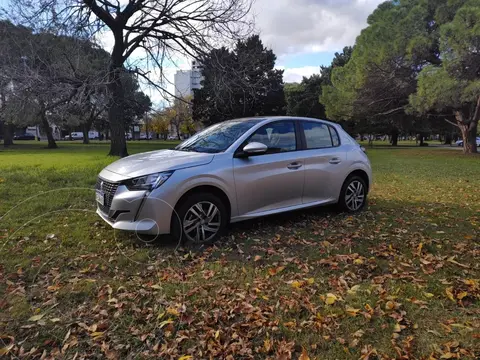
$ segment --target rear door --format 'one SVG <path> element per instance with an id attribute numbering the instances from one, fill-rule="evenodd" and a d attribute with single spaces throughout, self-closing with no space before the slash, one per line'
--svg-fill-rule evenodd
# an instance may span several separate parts
<path id="1" fill-rule="evenodd" d="M 304 157 L 305 177 L 304 188 L 302 202 L 305 204 L 313 202 L 332 202 L 336 200 L 338 196 L 348 167 L 346 153 L 340 143 L 340 139 L 336 130 L 331 126 L 322 122 L 301 120 L 302 135 L 304 143 L 304 151 L 302 151 Z"/>
<path id="2" fill-rule="evenodd" d="M 291 206 L 302 204 L 302 199 L 304 179 L 304 170 L 302 153 L 300 149 L 300 143 L 295 122 L 291 120 L 282 120 L 266 124 L 259 129 L 239 148 L 241 149 L 247 144 L 253 142 L 259 142 L 267 145 L 268 149 L 267 153 L 246 157 L 234 157 L 233 162 L 235 182 L 239 215 L 249 215 L 271 211 Z"/>

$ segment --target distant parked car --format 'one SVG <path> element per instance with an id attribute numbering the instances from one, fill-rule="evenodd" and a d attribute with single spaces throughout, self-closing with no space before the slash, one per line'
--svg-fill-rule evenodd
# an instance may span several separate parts
<path id="1" fill-rule="evenodd" d="M 216 240 L 226 228 L 227 224 L 262 216 L 303 208 L 336 203 L 347 212 L 359 212 L 365 205 L 372 178 L 370 162 L 362 148 L 337 124 L 316 119 L 277 117 L 259 117 L 227 121 L 213 125 L 178 145 L 172 150 L 161 150 L 132 155 L 114 162 L 100 172 L 96 185 L 97 214 L 115 229 L 155 235 L 173 233 L 178 239 L 199 243 L 210 243 Z"/>
<path id="2" fill-rule="evenodd" d="M 25 133 L 21 135 L 16 135 L 14 136 L 14 140 L 35 140 L 35 136 L 31 134 L 27 133 Z"/>
<path id="3" fill-rule="evenodd" d="M 125 139 L 128 140 L 132 140 L 133 138 L 132 134 L 131 133 L 127 133 L 125 136 Z"/>
<path id="4" fill-rule="evenodd" d="M 179 138 L 176 136 L 170 135 L 169 137 L 168 135 L 168 140 L 176 140 Z"/>
<path id="5" fill-rule="evenodd" d="M 455 144 L 460 147 L 463 146 L 463 140 L 457 140 Z M 477 137 L 476 139 L 476 143 L 477 147 L 480 147 L 480 137 Z"/>
<path id="6" fill-rule="evenodd" d="M 66 136 L 65 139 L 66 140 L 83 140 L 84 136 L 83 137 L 83 132 L 72 132 L 71 134 Z"/>
<path id="7" fill-rule="evenodd" d="M 140 134 L 139 140 L 147 140 L 147 135 L 145 134 Z M 152 138 L 152 137 L 150 134 L 148 137 L 148 140 L 151 140 Z"/>

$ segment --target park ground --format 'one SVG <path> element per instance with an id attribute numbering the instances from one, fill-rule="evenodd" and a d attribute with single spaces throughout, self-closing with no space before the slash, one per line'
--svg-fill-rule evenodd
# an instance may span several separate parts
<path id="1" fill-rule="evenodd" d="M 479 359 L 480 352 L 480 158 L 447 149 L 379 146 L 367 150 L 373 166 L 374 178 L 368 209 L 357 215 L 340 214 L 329 208 L 306 210 L 232 225 L 227 236 L 214 247 L 179 249 L 166 239 L 153 243 L 146 243 L 129 234 L 115 232 L 103 223 L 95 213 L 93 186 L 98 172 L 115 158 L 106 157 L 108 144 L 59 143 L 60 149 L 47 150 L 42 143 L 27 142 L 0 152 L 0 229 L 0 355 L 13 358 L 145 358 L 158 357 L 168 359 L 246 358 L 295 359 Z M 129 143 L 130 153 L 169 147 L 174 144 L 153 141 Z"/>

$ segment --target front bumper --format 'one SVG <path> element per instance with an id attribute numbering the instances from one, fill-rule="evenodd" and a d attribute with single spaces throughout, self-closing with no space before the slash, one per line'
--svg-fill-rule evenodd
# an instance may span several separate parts
<path id="1" fill-rule="evenodd" d="M 154 234 L 159 234 L 158 227 L 157 223 L 152 220 L 144 219 L 137 221 L 116 221 L 111 219 L 107 215 L 97 208 L 97 214 L 114 229 L 122 230 L 127 231 L 133 231 L 141 233 Z"/>
<path id="2" fill-rule="evenodd" d="M 165 201 L 161 199 L 161 193 L 158 193 L 157 189 L 152 192 L 142 191 L 130 191 L 123 185 L 119 185 L 114 194 L 109 207 L 102 206 L 97 203 L 97 214 L 106 222 L 115 229 L 155 235 L 170 233 L 171 217 L 174 209 Z"/>

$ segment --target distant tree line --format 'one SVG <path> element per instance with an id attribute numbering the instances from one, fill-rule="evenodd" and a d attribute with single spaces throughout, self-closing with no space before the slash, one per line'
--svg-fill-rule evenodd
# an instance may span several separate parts
<path id="1" fill-rule="evenodd" d="M 149 105 L 149 99 L 139 90 L 137 77 L 166 92 L 172 105 L 158 112 L 155 117 L 160 133 L 166 134 L 165 122 L 179 134 L 192 132 L 197 121 L 207 125 L 231 118 L 270 115 L 308 116 L 336 121 L 352 134 L 389 134 L 393 146 L 397 144 L 398 137 L 405 134 L 418 136 L 421 144 L 425 135 L 432 132 L 442 134 L 446 142 L 451 142 L 454 132 L 462 135 L 465 153 L 477 152 L 476 141 L 480 116 L 480 7 L 477 0 L 393 0 L 382 3 L 368 18 L 368 25 L 357 38 L 355 45 L 335 54 L 332 64 L 321 67 L 319 73 L 294 84 L 283 84 L 283 71 L 275 68 L 276 57 L 272 50 L 265 47 L 258 35 L 246 36 L 249 23 L 245 19 L 250 7 L 250 0 L 226 0 L 212 5 L 206 0 L 200 0 L 195 8 L 182 6 L 183 0 L 132 0 L 126 3 L 103 0 L 64 1 L 39 0 L 34 4 L 27 0 L 13 1 L 11 15 L 17 25 L 5 21 L 1 23 L 0 52 L 0 111 L 4 132 L 8 134 L 15 122 L 26 124 L 35 121 L 46 128 L 49 121 L 70 118 L 88 127 L 100 119 L 112 132 L 110 155 L 127 155 L 124 133 L 129 121 Z M 179 99 L 165 90 L 164 82 L 151 80 L 149 63 L 163 74 L 163 63 L 178 51 L 199 61 L 203 67 L 203 88 L 194 91 L 194 100 Z M 114 49 L 108 53 L 91 41 L 97 31 L 107 31 L 114 35 Z M 212 44 L 223 38 L 235 40 L 213 49 Z M 133 52 L 141 57 L 134 62 L 128 62 Z M 33 30 L 18 24 L 32 24 Z M 49 135 L 49 145 L 53 147 L 54 143 Z"/>

